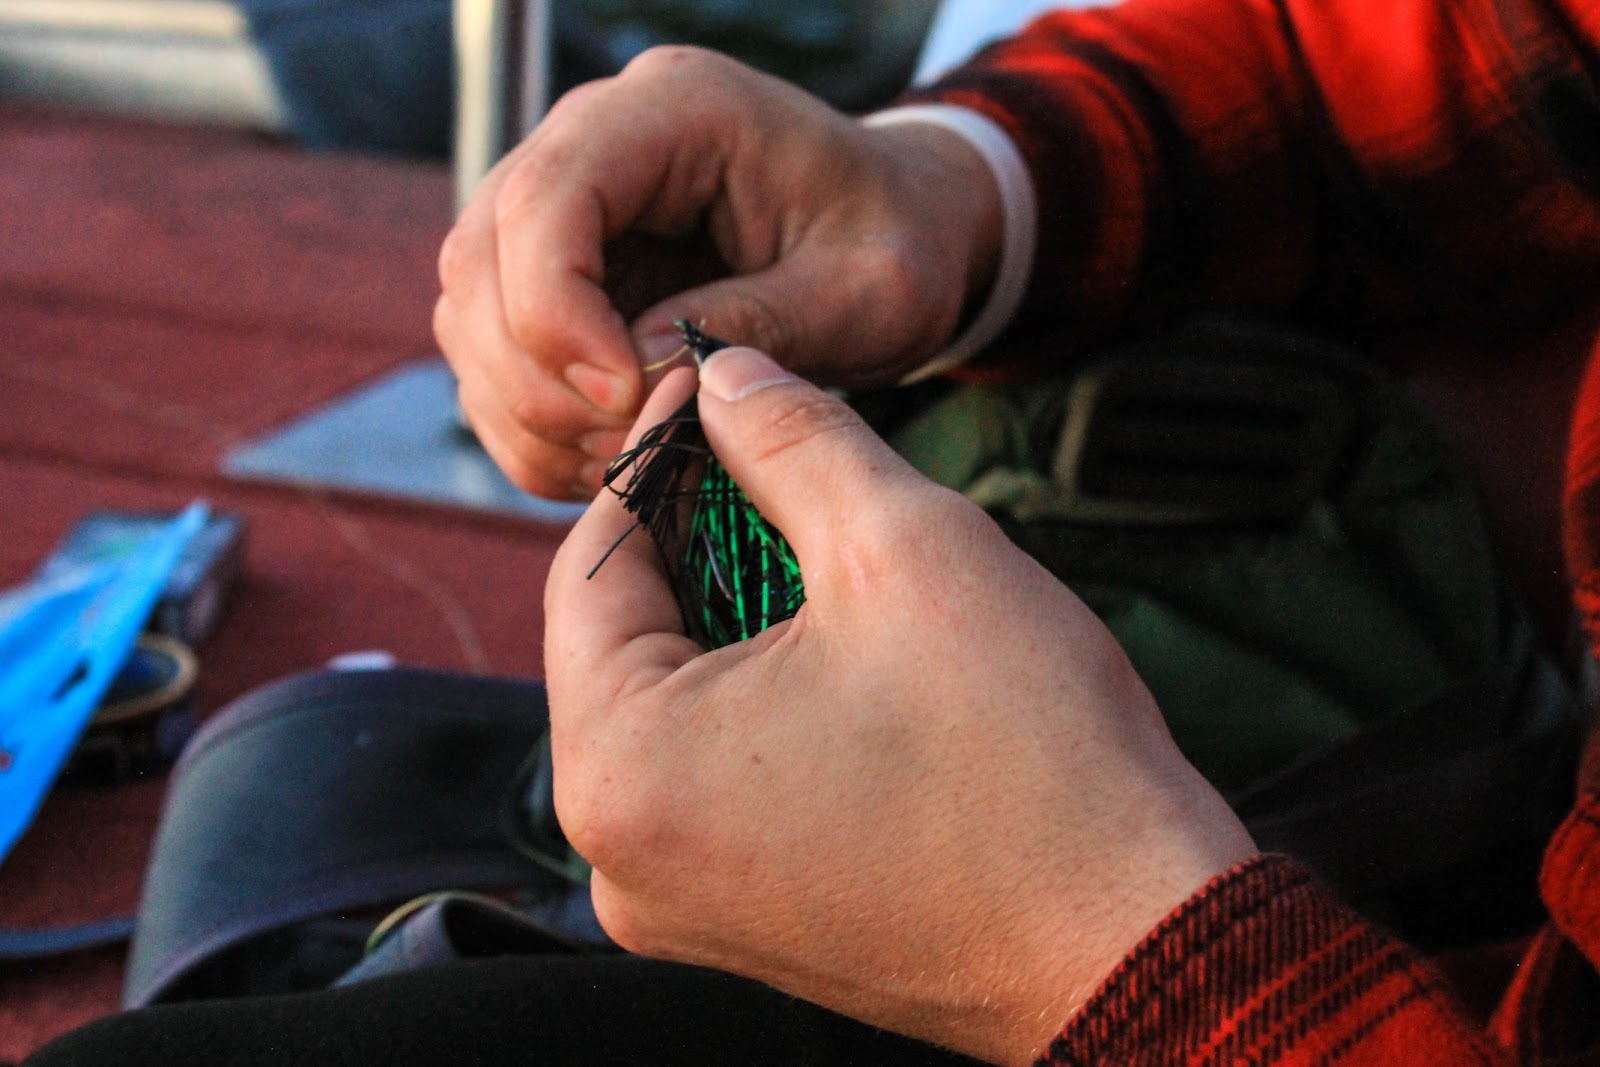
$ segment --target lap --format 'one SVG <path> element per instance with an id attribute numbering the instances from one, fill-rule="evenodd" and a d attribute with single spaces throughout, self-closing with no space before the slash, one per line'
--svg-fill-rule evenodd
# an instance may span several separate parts
<path id="1" fill-rule="evenodd" d="M 310 1062 L 329 1067 L 395 1062 L 459 1065 L 550 1063 L 748 1064 L 841 1065 L 944 1067 L 971 1061 L 861 1024 L 754 983 L 720 973 L 632 957 L 537 956 L 465 961 L 316 993 L 189 1002 L 111 1016 L 74 1031 L 36 1053 L 24 1067 L 215 1063 L 243 1066 Z"/>

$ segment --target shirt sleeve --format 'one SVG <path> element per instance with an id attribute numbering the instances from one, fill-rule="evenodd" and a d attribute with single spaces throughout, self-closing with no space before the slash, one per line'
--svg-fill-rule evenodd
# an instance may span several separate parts
<path id="1" fill-rule="evenodd" d="M 1171 915 L 1114 972 L 1038 1061 L 1041 1067 L 1192 1067 L 1241 1063 L 1293 1067 L 1338 1063 L 1342 1067 L 1497 1067 L 1509 1061 L 1458 1008 L 1434 970 L 1404 944 L 1340 904 L 1307 869 L 1285 856 L 1269 856 L 1248 862 L 1209 884 Z"/>
<path id="2" fill-rule="evenodd" d="M 1595 299 L 1600 268 L 1600 8 L 1583 0 L 1129 0 L 1112 8 L 1050 13 L 911 99 L 971 107 L 1005 128 L 1025 158 L 1039 201 L 1034 275 L 1009 339 L 1080 347 L 1108 343 L 1196 311 L 1223 310 L 1291 317 L 1352 337 L 1375 327 L 1448 325 L 1473 332 L 1520 333 Z"/>

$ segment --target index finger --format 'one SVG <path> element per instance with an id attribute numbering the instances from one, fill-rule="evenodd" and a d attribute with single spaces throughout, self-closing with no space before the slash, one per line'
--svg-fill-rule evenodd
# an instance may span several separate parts
<path id="1" fill-rule="evenodd" d="M 604 490 L 569 533 L 552 564 L 545 592 L 546 631 L 545 654 L 546 677 L 553 705 L 571 692 L 595 693 L 603 704 L 618 691 L 640 687 L 669 674 L 702 652 L 698 645 L 684 634 L 680 611 L 656 546 L 614 494 Z M 633 447 L 644 432 L 666 418 L 694 392 L 696 375 L 686 367 L 667 376 L 650 397 L 629 435 L 628 448 Z"/>
<path id="2" fill-rule="evenodd" d="M 663 104 L 661 79 L 639 74 L 637 61 L 630 74 L 587 86 L 559 101 L 518 155 L 494 198 L 506 319 L 516 340 L 563 370 L 596 406 L 613 413 L 629 410 L 639 383 L 639 361 L 624 319 L 607 292 L 606 245 L 631 230 L 659 236 L 681 236 L 699 225 L 708 206 L 721 194 L 721 174 L 727 146 L 691 98 Z"/>

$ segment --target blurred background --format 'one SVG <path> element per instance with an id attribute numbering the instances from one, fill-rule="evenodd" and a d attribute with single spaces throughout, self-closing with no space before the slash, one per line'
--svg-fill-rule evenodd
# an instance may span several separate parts
<path id="1" fill-rule="evenodd" d="M 249 127 L 294 138 L 308 146 L 440 158 L 452 151 L 458 74 L 451 27 L 495 24 L 533 30 L 534 47 L 547 50 L 541 90 L 551 95 L 584 80 L 612 73 L 656 43 L 684 42 L 713 47 L 803 85 L 845 110 L 863 110 L 886 104 L 919 70 L 929 74 L 1048 4 L 1036 0 L 815 0 L 780 5 L 749 0 L 453 0 L 17 0 L 0 0 L 0 97 L 70 105 L 137 115 Z"/>
<path id="2" fill-rule="evenodd" d="M 461 206 L 493 163 L 534 126 L 554 98 L 578 83 L 614 73 L 652 45 L 687 42 L 723 51 L 805 87 L 848 112 L 888 105 L 911 81 L 928 79 L 1050 4 L 1042 0 L 821 0 L 780 5 L 749 0 L 0 0 L 0 100 L 240 133 L 282 146 L 450 167 L 455 196 L 441 207 Z M 525 496 L 511 487 L 476 446 L 455 404 L 453 380 L 441 360 L 408 365 L 304 413 L 303 418 L 229 451 L 222 464 L 230 476 L 355 490 L 570 522 L 579 509 Z"/>

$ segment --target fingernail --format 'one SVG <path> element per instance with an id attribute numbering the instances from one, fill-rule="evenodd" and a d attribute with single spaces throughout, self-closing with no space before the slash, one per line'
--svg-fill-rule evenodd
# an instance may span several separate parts
<path id="1" fill-rule="evenodd" d="M 620 376 L 586 364 L 574 363 L 567 366 L 563 372 L 566 379 L 581 396 L 597 409 L 608 414 L 622 414 L 626 412 L 630 385 Z"/>
<path id="2" fill-rule="evenodd" d="M 740 347 L 721 350 L 704 363 L 700 372 L 701 387 L 724 401 L 735 402 L 769 386 L 795 381 L 795 376 L 780 366 L 767 355 L 755 349 Z"/>
<path id="3" fill-rule="evenodd" d="M 578 476 L 578 485 L 590 493 L 594 492 L 601 484 L 609 467 L 609 462 L 599 460 L 581 466 Z"/>

